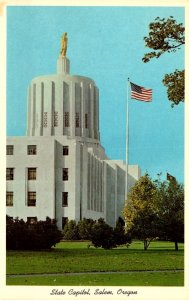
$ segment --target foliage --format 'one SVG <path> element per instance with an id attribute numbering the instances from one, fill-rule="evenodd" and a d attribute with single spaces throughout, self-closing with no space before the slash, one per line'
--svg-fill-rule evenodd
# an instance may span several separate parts
<path id="1" fill-rule="evenodd" d="M 68 240 L 78 240 L 80 239 L 78 231 L 78 227 L 76 223 L 76 221 L 72 220 L 68 220 L 68 221 L 65 225 L 63 231 L 63 239 Z"/>
<path id="2" fill-rule="evenodd" d="M 131 189 L 126 202 L 124 213 L 126 220 L 126 231 L 132 235 L 132 236 L 144 241 L 144 249 L 147 250 L 150 242 L 157 237 L 165 240 L 169 240 L 175 242 L 175 250 L 178 250 L 178 242 L 184 242 L 184 190 L 183 185 L 178 183 L 172 175 L 168 181 L 161 182 L 159 177 L 157 180 L 153 181 L 149 178 L 148 174 L 143 175 Z"/>
<path id="3" fill-rule="evenodd" d="M 33 250 L 48 249 L 60 241 L 62 237 L 61 232 L 57 228 L 56 221 L 51 219 L 47 217 L 45 221 L 39 221 L 34 223 L 24 222 L 21 218 L 21 220 L 17 219 L 19 218 L 13 219 L 8 216 L 7 215 L 6 236 L 6 245 L 7 249 L 18 250 Z"/>
<path id="4" fill-rule="evenodd" d="M 160 180 L 156 181 L 158 193 L 157 192 L 156 199 L 157 211 L 159 219 L 160 229 L 159 236 L 160 234 L 161 238 L 173 241 L 175 244 L 175 250 L 178 250 L 178 242 L 184 242 L 184 190 L 183 185 L 178 183 L 175 179 L 173 179 L 169 181 L 160 182 Z"/>
<path id="5" fill-rule="evenodd" d="M 112 228 L 112 227 L 107 224 L 106 224 L 104 220 L 100 218 L 93 226 L 92 229 L 92 233 L 91 240 L 92 244 L 96 247 L 101 247 L 105 249 L 110 249 L 116 247 L 116 244 L 114 238 L 114 232 Z"/>
<path id="6" fill-rule="evenodd" d="M 149 60 L 155 57 L 158 58 L 163 54 L 166 52 L 170 53 L 171 52 L 176 52 L 184 43 L 185 45 L 185 39 L 184 35 L 185 29 L 182 23 L 178 24 L 177 25 L 176 20 L 174 20 L 172 16 L 170 18 L 166 19 L 165 18 L 161 19 L 158 16 L 155 20 L 155 22 L 150 23 L 149 26 L 150 32 L 149 30 L 149 35 L 148 37 L 144 37 L 145 42 L 145 46 L 155 50 L 155 51 L 145 54 L 143 60 L 146 64 Z"/>
<path id="7" fill-rule="evenodd" d="M 179 70 L 175 70 L 173 73 L 167 74 L 165 76 L 162 82 L 167 88 L 168 99 L 173 102 L 172 107 L 175 105 L 179 104 L 180 102 L 184 102 L 184 88 L 185 74 L 184 70 L 180 71 Z"/>
<path id="8" fill-rule="evenodd" d="M 125 230 L 125 223 L 121 217 L 119 217 L 117 222 L 116 223 L 116 227 L 114 229 L 114 239 L 115 243 L 117 246 L 126 244 L 127 246 L 131 244 L 131 235 L 126 233 Z"/>
<path id="9" fill-rule="evenodd" d="M 91 236 L 92 226 L 93 226 L 95 221 L 91 220 L 93 219 L 87 219 L 85 218 L 81 220 L 78 223 L 78 232 L 80 239 L 87 240 L 91 240 Z"/>
<path id="10" fill-rule="evenodd" d="M 158 234 L 156 209 L 154 201 L 154 197 L 156 193 L 156 186 L 152 181 L 147 173 L 141 177 L 131 189 L 128 195 L 128 199 L 125 206 L 124 210 L 124 214 L 126 221 L 126 232 L 131 234 L 133 237 L 143 241 L 144 245 L 144 251 L 148 248 L 150 243 Z"/>
<path id="11" fill-rule="evenodd" d="M 68 240 L 89 240 L 96 247 L 101 247 L 105 249 L 110 249 L 115 247 L 118 245 L 129 244 L 131 243 L 131 239 L 130 235 L 126 234 L 124 228 L 124 222 L 120 217 L 118 220 L 115 228 L 114 229 L 110 226 L 102 219 L 96 221 L 89 219 L 84 218 L 77 223 L 73 220 L 68 221 L 65 226 L 63 232 L 63 239 Z"/>
<path id="12" fill-rule="evenodd" d="M 176 52 L 181 46 L 185 44 L 185 36 L 184 38 L 185 29 L 182 23 L 178 24 L 175 19 L 171 16 L 172 17 L 160 19 L 158 16 L 155 21 L 149 24 L 149 37 L 144 37 L 145 45 L 151 49 L 156 50 L 149 53 L 145 54 L 143 58 L 143 62 L 149 62 L 153 57 L 158 58 L 165 53 Z M 162 82 L 167 88 L 168 99 L 172 102 L 172 107 L 184 101 L 184 70 L 180 71 L 176 70 L 175 72 L 170 74 L 166 74 Z"/>

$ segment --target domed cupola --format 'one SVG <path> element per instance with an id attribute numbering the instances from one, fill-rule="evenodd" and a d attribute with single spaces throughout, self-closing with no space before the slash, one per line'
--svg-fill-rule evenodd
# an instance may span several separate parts
<path id="1" fill-rule="evenodd" d="M 67 35 L 65 32 L 61 40 L 61 50 L 57 62 L 57 73 L 52 75 L 45 75 L 34 78 L 31 82 L 28 92 L 28 111 L 27 134 L 29 136 L 57 136 L 64 135 L 72 137 L 79 136 L 99 140 L 99 93 L 94 81 L 89 78 L 81 76 L 74 76 L 70 75 L 70 64 L 69 60 L 66 56 L 67 46 Z"/>

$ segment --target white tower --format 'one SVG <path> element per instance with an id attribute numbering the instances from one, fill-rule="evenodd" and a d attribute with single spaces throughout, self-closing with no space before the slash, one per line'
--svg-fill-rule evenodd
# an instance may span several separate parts
<path id="1" fill-rule="evenodd" d="M 99 140 L 99 93 L 94 81 L 86 77 L 78 76 L 71 76 L 69 73 L 69 61 L 67 58 L 60 55 L 57 61 L 57 74 L 37 77 L 33 79 L 29 87 L 28 98 L 28 114 L 27 135 L 30 136 L 62 136 L 61 135 L 73 137 L 78 136 Z"/>

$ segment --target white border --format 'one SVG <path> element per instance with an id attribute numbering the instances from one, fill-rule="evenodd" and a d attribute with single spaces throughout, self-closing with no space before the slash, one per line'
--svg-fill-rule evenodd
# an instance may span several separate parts
<path id="1" fill-rule="evenodd" d="M 188 1 L 180 0 L 175 1 L 169 0 L 160 0 L 156 1 L 148 0 L 109 1 L 91 0 L 90 3 L 86 1 L 75 1 L 71 0 L 67 1 L 56 0 L 52 1 L 39 0 L 25 1 L 21 0 L 13 1 L 0 1 L 0 26 L 1 30 L 0 39 L 0 73 L 1 108 L 0 111 L 0 139 L 1 143 L 0 148 L 0 164 L 1 168 L 0 177 L 0 210 L 1 214 L 0 221 L 1 245 L 0 280 L 0 299 L 5 300 L 12 300 L 17 299 L 21 300 L 58 299 L 87 299 L 90 297 L 84 296 L 50 296 L 51 290 L 56 287 L 46 286 L 46 287 L 29 286 L 25 287 L 19 286 L 5 286 L 5 272 L 6 268 L 5 261 L 6 258 L 5 253 L 5 184 L 1 184 L 5 181 L 5 169 L 6 165 L 5 146 L 6 135 L 5 132 L 6 116 L 5 112 L 6 100 L 6 6 L 90 6 L 163 6 L 185 7 L 186 17 L 185 15 L 186 27 L 187 32 L 189 28 L 189 5 Z M 156 300 L 188 300 L 189 298 L 189 257 L 187 254 L 187 250 L 189 245 L 187 236 L 186 234 L 185 249 L 185 287 L 120 287 L 125 290 L 138 291 L 138 295 L 134 296 L 133 295 L 129 296 L 130 299 Z M 188 117 L 189 113 L 188 102 L 189 88 L 186 83 L 185 121 L 185 228 L 187 229 L 188 225 L 187 214 L 188 210 L 187 195 L 189 195 L 189 185 L 186 183 L 189 182 L 188 173 L 189 162 L 188 159 L 189 147 L 188 143 L 189 139 L 189 130 Z M 188 73 L 189 59 L 187 55 L 189 53 L 188 48 L 188 32 L 186 33 L 187 43 L 186 42 L 187 47 L 185 52 L 186 78 L 188 78 Z M 129 298 L 126 296 L 91 296 L 90 299 L 96 299 L 100 297 L 104 299 L 118 299 Z M 119 287 L 107 287 L 107 290 L 111 289 L 117 291 Z M 85 288 L 83 287 L 75 287 L 76 290 L 81 290 Z M 63 290 L 68 290 L 72 287 L 65 287 L 64 285 Z M 95 287 L 90 288 L 91 292 L 95 290 Z M 60 291 L 62 287 L 57 287 Z M 84 287 L 87 289 L 90 287 Z"/>

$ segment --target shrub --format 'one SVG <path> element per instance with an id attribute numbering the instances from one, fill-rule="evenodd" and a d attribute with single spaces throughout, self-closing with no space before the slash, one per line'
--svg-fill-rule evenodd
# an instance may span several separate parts
<path id="1" fill-rule="evenodd" d="M 116 227 L 114 229 L 114 238 L 116 245 L 122 245 L 127 244 L 127 245 L 131 243 L 131 235 L 125 232 L 125 222 L 121 219 L 123 218 L 119 217 L 117 223 L 116 222 Z"/>
<path id="2" fill-rule="evenodd" d="M 87 240 L 91 240 L 92 234 L 92 228 L 95 222 L 94 220 L 90 219 L 88 219 L 84 218 L 84 219 L 79 221 L 78 224 L 78 232 L 80 239 Z"/>
<path id="3" fill-rule="evenodd" d="M 106 222 L 102 219 L 100 219 L 93 225 L 92 230 L 92 235 L 91 240 L 92 244 L 96 247 L 101 247 L 105 249 L 111 249 L 115 247 L 116 247 L 116 245 L 114 237 L 114 232 L 112 227 L 105 223 Z"/>
<path id="4" fill-rule="evenodd" d="M 79 221 L 77 225 L 75 220 L 69 220 L 66 224 L 63 231 L 63 238 L 66 240 L 77 240 L 81 239 L 86 240 L 90 240 L 92 244 L 96 247 L 101 247 L 105 249 L 109 249 L 117 247 L 117 245 L 121 245 L 125 244 L 129 245 L 131 242 L 131 237 L 125 233 L 124 221 L 120 217 L 118 220 L 115 229 L 108 225 L 102 218 L 97 221 L 91 220 L 93 219 L 88 219 L 84 218 L 84 219 Z"/>
<path id="5" fill-rule="evenodd" d="M 73 220 L 69 220 L 65 225 L 63 231 L 63 239 L 68 240 L 76 240 L 80 239 L 78 231 L 78 227 L 76 223 L 77 222 Z"/>
<path id="6" fill-rule="evenodd" d="M 21 220 L 17 219 L 19 218 L 13 219 L 7 216 L 6 235 L 6 245 L 7 249 L 16 250 L 32 250 L 49 249 L 61 240 L 62 236 L 61 232 L 57 229 L 56 220 L 47 217 L 45 221 L 40 221 L 33 223 L 24 222 L 21 218 Z"/>

